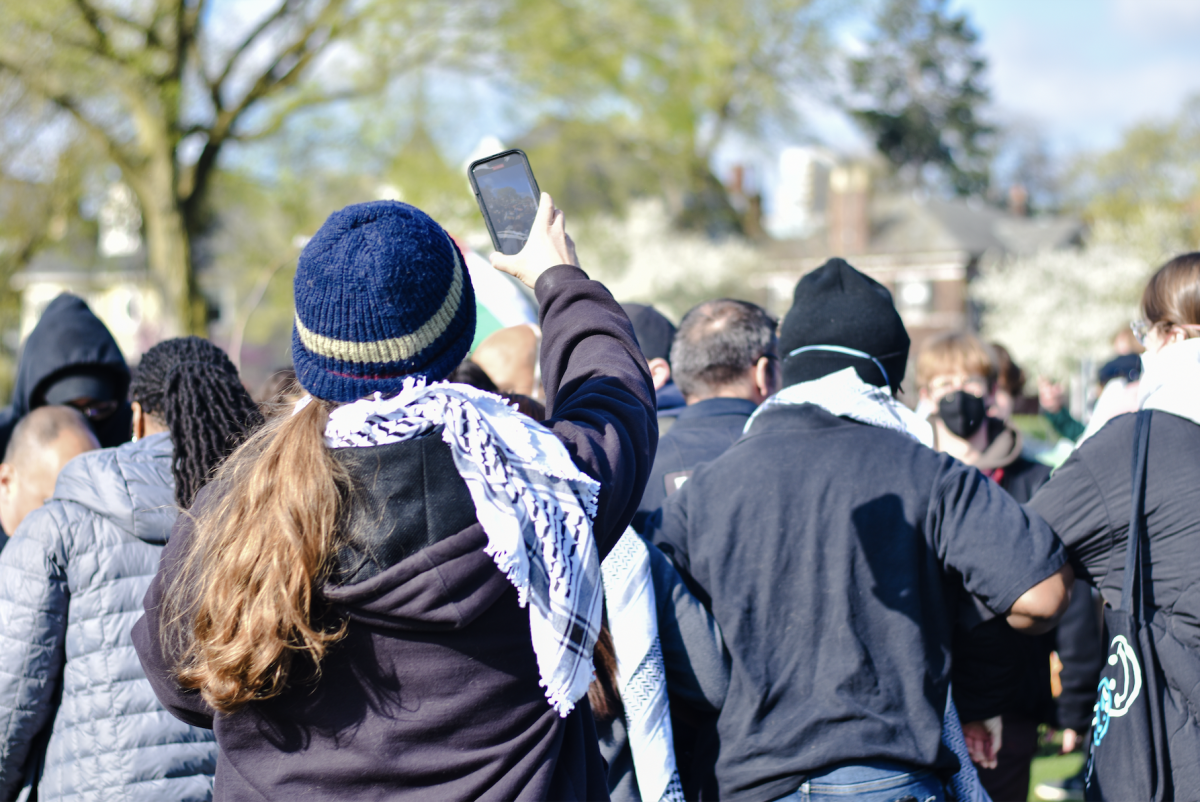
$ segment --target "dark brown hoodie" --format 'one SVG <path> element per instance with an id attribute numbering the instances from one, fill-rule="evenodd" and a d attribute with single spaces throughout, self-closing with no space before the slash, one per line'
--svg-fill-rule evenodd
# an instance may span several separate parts
<path id="1" fill-rule="evenodd" d="M 182 515 L 145 602 L 146 615 L 135 627 L 134 640 L 150 680 L 167 709 L 187 722 L 215 729 L 219 748 L 215 800 L 538 799 L 607 799 L 607 779 L 586 697 L 565 720 L 547 704 L 531 643 L 528 610 L 518 607 L 516 592 L 483 551 L 487 541 L 448 450 L 436 434 L 405 443 L 337 452 L 366 491 L 347 525 L 355 547 L 338 554 L 338 581 L 325 589 L 325 596 L 349 622 L 348 632 L 322 663 L 322 677 L 315 683 L 296 678 L 283 696 L 250 704 L 233 715 L 214 715 L 196 693 L 179 690 L 172 676 L 172 660 L 160 647 L 159 603 L 193 530 Z M 548 401 L 546 425 L 561 438 L 578 467 L 602 483 L 594 534 L 603 557 L 630 522 L 645 484 L 657 438 L 653 390 L 629 322 L 608 291 L 574 267 L 561 266 L 546 272 L 537 283 L 543 327 L 542 371 Z"/>

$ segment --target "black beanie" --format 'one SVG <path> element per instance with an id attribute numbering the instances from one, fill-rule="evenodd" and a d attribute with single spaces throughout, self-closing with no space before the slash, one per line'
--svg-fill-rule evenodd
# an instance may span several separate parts
<path id="1" fill-rule="evenodd" d="M 795 289 L 793 305 L 783 320 L 779 338 L 784 386 L 817 379 L 848 367 L 854 367 L 863 381 L 878 386 L 888 385 L 897 391 L 905 373 L 910 343 L 909 337 L 887 289 L 840 258 L 834 258 L 801 278 Z M 886 372 L 886 378 L 872 359 L 834 351 L 810 350 L 797 354 L 792 352 L 807 346 L 831 346 L 864 352 L 877 360 Z"/>
<path id="2" fill-rule="evenodd" d="M 639 345 L 647 361 L 658 358 L 669 361 L 670 350 L 676 330 L 675 326 L 663 315 L 651 306 L 637 303 L 625 303 L 621 304 L 631 322 Z"/>

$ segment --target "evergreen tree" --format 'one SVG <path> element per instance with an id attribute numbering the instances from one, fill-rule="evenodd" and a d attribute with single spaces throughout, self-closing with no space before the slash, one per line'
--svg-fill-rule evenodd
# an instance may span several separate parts
<path id="1" fill-rule="evenodd" d="M 849 75 L 858 102 L 850 104 L 852 117 L 874 140 L 876 148 L 898 169 L 903 177 L 918 184 L 943 183 L 960 195 L 977 194 L 987 189 L 990 139 L 994 129 L 979 117 L 979 109 L 990 97 L 982 80 L 988 64 L 978 49 L 978 35 L 964 14 L 950 14 L 947 0 L 887 0 L 881 9 L 866 56 L 849 60 Z"/>

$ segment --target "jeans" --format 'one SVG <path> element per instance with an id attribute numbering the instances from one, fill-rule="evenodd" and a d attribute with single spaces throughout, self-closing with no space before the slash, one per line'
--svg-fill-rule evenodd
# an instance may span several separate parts
<path id="1" fill-rule="evenodd" d="M 945 802 L 945 792 L 943 784 L 936 774 L 927 770 L 914 770 L 910 767 L 884 761 L 870 761 L 859 764 L 845 765 L 812 773 L 803 785 L 791 794 L 780 798 L 775 802 L 829 802 L 853 799 L 859 802 Z"/>

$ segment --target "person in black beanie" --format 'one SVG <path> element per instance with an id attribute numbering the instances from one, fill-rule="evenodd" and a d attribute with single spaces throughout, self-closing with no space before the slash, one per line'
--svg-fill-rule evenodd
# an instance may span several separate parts
<path id="1" fill-rule="evenodd" d="M 661 433 L 665 433 L 685 404 L 683 395 L 673 380 L 670 362 L 670 353 L 677 328 L 660 312 L 652 306 L 629 302 L 620 304 L 629 318 L 651 375 L 656 395 L 656 401 Z"/>
<path id="2" fill-rule="evenodd" d="M 810 381 L 851 366 L 864 382 L 898 391 L 904 376 L 910 344 L 909 336 L 886 288 L 838 257 L 802 278 L 795 291 L 794 304 L 781 325 L 780 342 L 784 386 Z"/>
<path id="3" fill-rule="evenodd" d="M 1025 510 L 977 470 L 931 450 L 929 426 L 894 398 L 907 360 L 909 339 L 887 289 L 838 258 L 801 278 L 779 336 L 784 388 L 758 407 L 739 442 L 693 475 L 650 521 L 646 534 L 669 555 L 714 613 L 732 657 L 730 688 L 717 724 L 721 742 L 715 770 L 722 800 L 832 799 L 941 799 L 960 762 L 942 741 L 956 596 L 965 587 L 991 616 L 1006 616 L 1013 628 L 1034 633 L 1051 627 L 1066 605 L 1072 574 L 1062 547 L 1046 522 Z"/>

